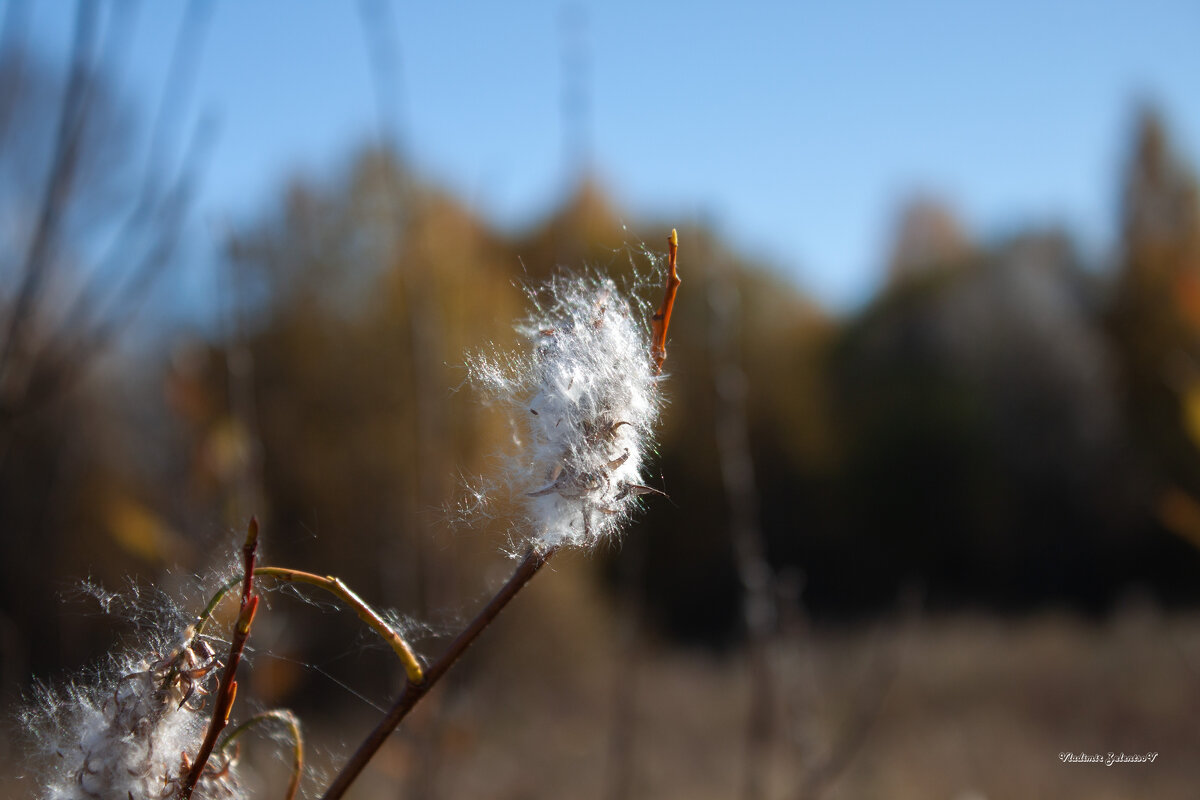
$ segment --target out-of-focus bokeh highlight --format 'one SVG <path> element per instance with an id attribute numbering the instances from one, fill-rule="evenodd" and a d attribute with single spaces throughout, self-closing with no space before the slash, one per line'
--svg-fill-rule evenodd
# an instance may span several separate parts
<path id="1" fill-rule="evenodd" d="M 1072 210 L 1007 209 L 980 228 L 948 196 L 972 196 L 969 172 L 947 190 L 920 174 L 857 216 L 826 155 L 813 152 L 803 124 L 693 128 L 672 121 L 673 106 L 768 124 L 806 81 L 835 81 L 855 57 L 875 65 L 856 95 L 830 88 L 794 119 L 879 104 L 874 127 L 845 129 L 837 155 L 855 181 L 905 131 L 935 132 L 912 150 L 968 152 L 979 110 L 1027 92 L 1035 118 L 1046 98 L 1032 68 L 1014 62 L 1009 86 L 980 88 L 946 62 L 946 93 L 923 96 L 920 127 L 896 108 L 905 96 L 844 19 L 835 60 L 775 50 L 755 85 L 675 86 L 636 110 L 651 159 L 690 177 L 654 196 L 635 184 L 637 134 L 613 121 L 606 64 L 650 59 L 649 84 L 677 76 L 612 33 L 636 12 L 602 4 L 503 8 L 511 25 L 541 31 L 560 96 L 528 109 L 522 95 L 442 96 L 444 104 L 511 106 L 529 129 L 557 130 L 537 169 L 554 177 L 543 211 L 506 217 L 423 152 L 420 114 L 454 62 L 421 60 L 486 35 L 472 15 L 414 39 L 399 3 L 330 4 L 297 15 L 327 14 L 331 39 L 361 63 L 362 124 L 284 175 L 253 171 L 221 138 L 252 129 L 260 142 L 307 123 L 237 103 L 210 115 L 194 89 L 224 75 L 232 99 L 266 74 L 279 96 L 343 91 L 288 82 L 269 60 L 288 49 L 235 30 L 233 3 L 192 1 L 170 16 L 152 4 L 7 2 L 0 17 L 0 698 L 10 713 L 35 681 L 65 681 L 133 629 L 80 582 L 203 606 L 205 577 L 227 566 L 250 514 L 261 520 L 266 561 L 339 576 L 362 596 L 399 614 L 421 653 L 436 654 L 507 574 L 505 527 L 460 529 L 451 524 L 464 477 L 489 473 L 509 431 L 464 385 L 463 352 L 513 338 L 523 282 L 545 279 L 561 265 L 627 273 L 679 228 L 682 285 L 672 324 L 656 496 L 626 538 L 594 554 L 562 554 L 387 745 L 353 797 L 810 798 L 1192 797 L 1200 776 L 1200 195 L 1196 107 L 1175 110 L 1150 81 L 1109 109 L 1113 149 L 1078 186 L 1099 186 L 1074 230 Z M 308 726 L 318 775 L 327 775 L 372 725 L 404 674 L 347 612 L 278 591 L 257 619 L 240 697 L 295 709 Z M 767 179 L 762 195 L 806 197 L 760 248 L 744 181 L 719 203 L 685 192 L 737 166 Z M 710 41 L 714 11 L 677 7 L 677 37 L 720 65 L 765 57 L 736 32 Z M 32 796 L 11 712 L 0 738 L 0 795 Z M 942 43 L 924 4 L 887 31 L 862 8 L 870 40 Z M 874 254 L 867 279 L 768 255 L 807 250 Z M 835 205 L 859 226 L 882 204 L 892 209 L 868 242 L 838 243 L 838 224 L 812 228 Z M 1013 62 L 1045 32 L 1034 6 L 1005 15 Z M 263 797 L 283 773 L 267 741 L 246 748 Z M 1153 764 L 1063 764 L 1060 753 L 1158 753 Z M 1153 30 L 1197 29 L 1194 8 L 1156 3 Z M 1079 4 L 1079 29 L 1097 36 L 1121 22 L 1089 17 L 1117 12 Z M 1038 155 L 1007 184 L 1047 185 Z M 291 4 L 273 3 L 274 37 L 287 41 Z M 227 65 L 253 52 L 264 70 L 231 75 Z M 1064 64 L 1095 43 L 1054 42 Z M 988 12 L 979 8 L 975 35 L 990 54 Z M 1099 65 L 1082 93 L 1113 77 Z M 639 43 L 672 34 L 630 30 Z"/>

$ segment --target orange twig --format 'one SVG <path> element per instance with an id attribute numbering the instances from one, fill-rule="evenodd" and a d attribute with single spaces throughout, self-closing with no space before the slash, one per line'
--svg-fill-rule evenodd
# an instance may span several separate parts
<path id="1" fill-rule="evenodd" d="M 681 282 L 677 272 L 678 235 L 673 228 L 667 242 L 669 246 L 668 261 L 668 271 L 663 302 L 652 318 L 652 354 L 656 374 L 660 374 L 666 358 L 666 338 L 677 290 Z"/>

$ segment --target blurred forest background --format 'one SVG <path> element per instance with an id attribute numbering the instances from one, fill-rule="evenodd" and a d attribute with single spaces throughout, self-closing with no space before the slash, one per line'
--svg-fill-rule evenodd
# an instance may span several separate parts
<path id="1" fill-rule="evenodd" d="M 1120 208 L 1115 252 L 1086 256 L 1068 229 L 1032 229 L 981 240 L 936 198 L 915 197 L 898 212 L 878 293 L 852 313 L 829 313 L 771 267 L 739 253 L 707 226 L 666 219 L 630 221 L 586 170 L 559 207 L 519 231 L 494 228 L 384 145 L 360 148 L 324 179 L 298 175 L 256 215 L 223 229 L 211 325 L 172 321 L 171 303 L 154 288 L 180 258 L 179 237 L 211 133 L 201 125 L 175 153 L 158 133 L 171 104 L 149 118 L 120 98 L 103 67 L 121 45 L 100 4 L 79 4 L 70 63 L 48 63 L 8 30 L 0 53 L 0 687 L 7 712 L 35 679 L 56 680 L 99 657 L 127 625 L 75 595 L 82 578 L 119 590 L 130 579 L 201 604 L 204 574 L 223 568 L 250 514 L 263 521 L 267 561 L 338 575 L 363 596 L 401 613 L 424 653 L 436 652 L 506 571 L 503 532 L 451 526 L 461 476 L 483 473 L 506 432 L 462 384 L 465 350 L 514 340 L 510 325 L 523 306 L 514 282 L 542 280 L 561 265 L 627 272 L 680 227 L 682 288 L 671 333 L 666 409 L 656 479 L 671 499 L 654 501 L 623 541 L 593 555 L 567 555 L 514 606 L 369 775 L 359 797 L 1106 796 L 1182 796 L 1200 780 L 1194 725 L 1200 698 L 1200 192 L 1193 166 L 1172 140 L 1168 109 L 1130 108 L 1125 151 L 1110 180 Z M 399 683 L 401 671 L 342 614 L 277 595 L 261 622 L 246 695 L 296 708 L 311 724 L 324 768 L 355 742 Z M 1163 750 L 1162 763 L 1120 773 L 1060 765 L 1059 751 Z M 19 740 L 0 741 L 5 763 L 20 765 Z M 15 776 L 2 785 L 13 794 L 30 788 Z"/>

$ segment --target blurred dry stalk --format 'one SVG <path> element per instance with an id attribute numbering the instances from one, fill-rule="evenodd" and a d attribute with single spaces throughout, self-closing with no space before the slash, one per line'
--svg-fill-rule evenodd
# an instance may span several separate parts
<path id="1" fill-rule="evenodd" d="M 633 537 L 624 544 L 618 566 L 617 600 L 614 612 L 617 622 L 616 642 L 613 651 L 609 705 L 611 716 L 608 743 L 608 759 L 605 770 L 606 796 L 610 800 L 625 800 L 633 796 L 636 783 L 636 762 L 640 681 L 646 643 L 642 620 L 646 612 L 644 585 L 646 565 L 646 543 L 642 537 Z"/>
<path id="2" fill-rule="evenodd" d="M 844 704 L 837 711 L 837 724 L 827 727 L 825 748 L 800 753 L 795 800 L 819 800 L 860 754 L 880 717 L 887 699 L 900 675 L 905 651 L 911 648 L 920 621 L 918 605 L 914 602 L 905 609 L 903 619 L 893 622 L 890 634 L 883 625 L 866 640 L 866 662 L 851 686 L 831 686 L 833 676 L 826 676 L 827 685 L 818 680 L 815 662 L 804 671 L 808 686 L 798 688 L 800 693 L 812 695 L 811 699 Z M 791 639 L 791 647 L 801 650 L 815 643 L 796 629 Z M 796 653 L 793 658 L 804 659 L 805 653 Z M 802 726 L 806 720 L 793 720 Z"/>
<path id="3" fill-rule="evenodd" d="M 396 181 L 387 183 L 383 197 L 390 225 L 385 225 L 386 255 L 403 287 L 403 318 L 408 322 L 408 378 L 406 389 L 414 403 L 410 434 L 419 469 L 406 471 L 404 491 L 408 530 L 423 528 L 419 510 L 437 506 L 448 495 L 447 477 L 455 467 L 446 456 L 449 428 L 437 378 L 438 342 L 447 324 L 441 314 L 447 300 L 439 295 L 439 282 L 431 276 L 441 267 L 438 238 L 429 224 L 424 199 L 407 170 L 401 170 Z M 405 128 L 400 108 L 402 98 L 401 63 L 393 7 L 384 0 L 358 0 L 358 13 L 374 92 L 378 148 L 400 159 L 404 156 Z M 427 617 L 455 596 L 456 570 L 448 568 L 432 548 L 421 547 L 412 558 L 398 538 L 393 541 L 394 556 L 379 559 L 382 587 L 408 586 L 417 599 L 416 614 Z M 420 737 L 418 765 L 408 783 L 409 791 L 430 799 L 436 796 L 438 741 L 443 722 L 439 701 L 433 703 L 424 719 L 427 734 Z"/>
<path id="4" fill-rule="evenodd" d="M 646 611 L 644 584 L 646 577 L 646 542 L 640 536 L 624 545 L 619 567 L 617 615 L 619 628 L 617 645 L 612 649 L 614 654 L 610 708 L 611 715 L 606 772 L 606 796 L 612 800 L 622 800 L 634 796 L 637 776 L 635 743 L 638 733 L 639 679 L 646 642 L 641 619 Z M 652 318 L 652 354 L 657 374 L 661 372 L 666 356 L 666 339 L 675 297 L 681 282 L 677 272 L 678 234 L 673 230 L 668 239 L 667 275 L 662 303 Z"/>
<path id="5" fill-rule="evenodd" d="M 714 376 L 716 439 L 721 474 L 730 511 L 730 536 L 742 591 L 742 611 L 747 640 L 747 656 L 749 663 L 750 699 L 744 746 L 742 798 L 757 800 L 764 796 L 763 782 L 768 769 L 774 730 L 773 710 L 777 707 L 775 679 L 771 666 L 771 646 L 777 630 L 777 592 L 774 571 L 767 559 L 765 540 L 759 522 L 759 506 L 746 412 L 747 377 L 738 357 L 740 296 L 735 283 L 723 269 L 709 286 L 709 305 L 712 317 L 709 342 Z"/>
<path id="6" fill-rule="evenodd" d="M 89 570 L 100 576 L 129 553 L 156 568 L 187 550 L 166 521 L 131 490 L 127 450 L 112 440 L 116 427 L 107 405 L 113 397 L 97 387 L 95 367 L 116 345 L 172 262 L 212 132 L 208 126 L 188 123 L 191 78 L 199 58 L 209 3 L 192 0 L 182 16 L 152 121 L 142 127 L 118 84 L 134 28 L 136 3 L 99 1 L 64 4 L 52 11 L 74 27 L 64 64 L 52 63 L 36 51 L 28 26 L 36 8 L 25 0 L 5 3 L 0 49 L 0 307 L 0 577 L 0 626 L 15 631 L 23 645 L 5 648 L 5 660 L 23 672 L 72 661 L 93 644 L 100 631 L 47 614 L 65 577 Z M 41 566 L 35 575 L 23 574 L 34 561 Z"/>
<path id="7" fill-rule="evenodd" d="M 61 94 L 27 51 L 23 40 L 24 2 L 8 4 L 0 66 L 0 137 L 11 160 L 6 169 L 18 182 L 4 202 L 21 206 L 13 218 L 23 221 L 6 251 L 20 256 L 0 267 L 15 289 L 0 296 L 0 457 L 8 449 L 14 425 L 25 415 L 40 408 L 73 386 L 96 357 L 124 330 L 173 255 L 209 131 L 198 126 L 174 168 L 165 163 L 166 129 L 188 96 L 187 85 L 204 26 L 207 2 L 193 0 L 181 22 L 159 109 L 148 142 L 147 162 L 140 180 L 134 178 L 114 97 L 106 82 L 131 21 L 124 4 L 77 3 L 70 66 Z M 36 139 L 51 128 L 49 152 L 43 153 Z M 38 198 L 35 214 L 24 212 L 28 197 Z M 45 98 L 58 96 L 57 110 L 43 106 Z"/>

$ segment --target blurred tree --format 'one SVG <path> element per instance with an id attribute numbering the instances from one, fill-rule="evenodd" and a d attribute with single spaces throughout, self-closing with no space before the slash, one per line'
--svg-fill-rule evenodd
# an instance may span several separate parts
<path id="1" fill-rule="evenodd" d="M 817 606 L 870 608 L 894 596 L 908 580 L 923 586 L 933 604 L 983 602 L 1023 608 L 1053 600 L 1101 610 L 1130 582 L 1145 581 L 1163 595 L 1177 594 L 1188 584 L 1181 578 L 1196 560 L 1147 527 L 1146 504 L 1137 500 L 1137 473 L 1122 456 L 1129 443 L 1180 450 L 1179 413 L 1150 415 L 1175 427 L 1157 432 L 1158 446 L 1146 427 L 1125 433 L 1110 340 L 1104 333 L 1105 297 L 1099 282 L 1084 269 L 1065 234 L 1024 234 L 988 248 L 955 247 L 956 259 L 936 247 L 926 268 L 908 258 L 889 289 L 847 329 L 832 358 L 839 434 L 845 445 L 840 542 L 811 562 L 810 600 Z M 1137 267 L 1126 266 L 1117 294 L 1116 341 L 1129 375 L 1142 375 L 1141 404 L 1163 403 L 1164 363 L 1180 352 L 1177 306 L 1168 288 L 1182 271 L 1176 261 L 1186 246 L 1166 244 L 1161 223 L 1129 221 Z M 1164 193 L 1186 204 L 1185 182 L 1164 178 L 1155 124 L 1142 135 L 1135 191 L 1162 206 Z M 851 596 L 835 580 L 845 573 L 827 559 L 853 552 L 860 580 Z M 905 215 L 896 252 L 916 252 L 905 244 L 912 214 Z M 1140 201 L 1128 200 L 1130 216 L 1141 219 Z"/>
<path id="2" fill-rule="evenodd" d="M 1164 526 L 1190 542 L 1194 535 L 1177 509 L 1200 496 L 1200 226 L 1200 192 L 1195 175 L 1174 150 L 1162 117 L 1147 107 L 1138 118 L 1126 171 L 1121 206 L 1121 253 L 1108 321 L 1120 374 L 1123 411 L 1128 429 L 1127 456 L 1136 501 L 1143 509 L 1156 509 Z M 1176 558 L 1170 548 L 1159 547 L 1158 561 L 1168 564 L 1191 563 L 1189 558 Z M 1152 525 L 1145 536 L 1152 538 L 1159 529 Z"/>
<path id="3" fill-rule="evenodd" d="M 1192 386 L 1200 381 L 1200 245 L 1200 199 L 1195 178 L 1173 151 L 1163 121 L 1155 111 L 1146 109 L 1139 119 L 1127 168 L 1121 210 L 1121 255 L 1110 317 L 1136 461 L 1152 494 L 1171 482 L 1180 484 L 1189 492 L 1200 493 L 1200 456 L 1186 429 L 1187 399 Z"/>
<path id="4" fill-rule="evenodd" d="M 944 203 L 929 197 L 918 196 L 909 200 L 903 205 L 898 221 L 891 253 L 888 259 L 888 276 L 893 281 L 910 279 L 921 271 L 962 263 L 969 253 L 970 245 L 960 223 L 950 208 Z"/>

